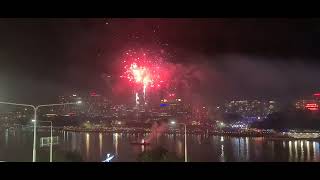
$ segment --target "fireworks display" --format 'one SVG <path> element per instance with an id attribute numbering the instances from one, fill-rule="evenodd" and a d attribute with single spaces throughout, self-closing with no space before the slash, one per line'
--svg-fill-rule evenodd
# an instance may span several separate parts
<path id="1" fill-rule="evenodd" d="M 137 51 L 133 50 L 127 50 L 123 58 L 122 62 L 124 70 L 123 75 L 121 75 L 121 78 L 125 78 L 129 80 L 129 82 L 133 83 L 136 89 L 139 88 L 143 88 L 144 102 L 146 98 L 147 89 L 151 88 L 152 89 L 157 89 L 166 86 L 165 83 L 167 82 L 169 75 L 168 71 L 166 68 L 166 63 L 163 58 L 162 53 L 155 53 L 148 50 L 141 50 Z M 136 104 L 137 102 L 137 96 L 136 98 Z"/>

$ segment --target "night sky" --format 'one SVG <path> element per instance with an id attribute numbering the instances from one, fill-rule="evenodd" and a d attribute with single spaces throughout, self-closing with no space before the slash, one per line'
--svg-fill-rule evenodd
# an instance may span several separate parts
<path id="1" fill-rule="evenodd" d="M 49 103 L 55 100 L 56 96 L 66 93 L 78 92 L 97 91 L 103 94 L 108 92 L 112 85 L 103 79 L 103 75 L 113 75 L 112 83 L 117 84 L 119 74 L 118 59 L 125 50 L 135 47 L 159 49 L 171 55 L 169 61 L 185 71 L 181 72 L 192 78 L 188 82 L 188 91 L 194 99 L 211 103 L 233 99 L 276 99 L 285 100 L 303 97 L 320 90 L 320 61 L 320 19 L 149 19 L 119 19 L 105 18 L 103 19 L 0 19 L 0 100 L 24 103 Z M 115 97 L 127 97 L 115 93 Z"/>

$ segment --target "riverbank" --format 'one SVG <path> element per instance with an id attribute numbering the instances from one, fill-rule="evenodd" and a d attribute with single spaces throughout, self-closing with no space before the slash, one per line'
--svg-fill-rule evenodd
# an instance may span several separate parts
<path id="1" fill-rule="evenodd" d="M 289 140 L 287 141 L 294 140 L 320 140 L 320 138 L 305 138 L 303 137 L 299 138 L 291 137 L 287 135 L 283 135 L 282 133 L 269 132 L 263 131 L 260 132 L 247 130 L 248 131 L 238 131 L 240 132 L 228 131 L 207 130 L 191 130 L 186 131 L 188 135 L 193 135 L 214 136 L 237 137 L 261 137 L 265 138 L 269 140 Z M 80 132 L 89 133 L 117 133 L 138 134 L 151 133 L 151 129 L 147 128 L 127 127 L 110 127 L 96 128 L 92 128 L 72 127 L 53 127 L 54 131 Z M 170 129 L 163 133 L 166 134 L 171 134 L 184 135 L 184 131 L 179 129 Z M 41 126 L 43 127 L 38 127 L 38 131 L 47 131 L 51 128 L 47 126 Z M 26 126 L 21 129 L 28 130 L 33 130 L 32 126 Z M 10 130 L 15 129 L 11 127 Z"/>

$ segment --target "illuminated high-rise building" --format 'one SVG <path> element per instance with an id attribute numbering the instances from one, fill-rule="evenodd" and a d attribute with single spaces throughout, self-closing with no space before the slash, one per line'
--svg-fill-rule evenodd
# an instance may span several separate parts
<path id="1" fill-rule="evenodd" d="M 83 108 L 82 106 L 68 105 L 63 105 L 65 106 L 52 107 L 50 108 L 50 112 L 48 113 L 58 111 L 58 114 L 61 115 L 76 115 L 81 113 Z M 78 94 L 74 93 L 69 95 L 59 96 L 58 99 L 59 103 L 74 103 L 79 101 L 83 101 L 83 98 Z"/>
<path id="2" fill-rule="evenodd" d="M 279 110 L 279 105 L 276 101 L 270 100 L 272 101 L 267 101 L 251 100 L 253 101 L 246 100 L 243 100 L 239 101 L 231 101 L 226 103 L 221 107 L 220 105 L 219 109 L 220 111 L 224 110 L 224 113 L 236 113 L 244 117 L 264 117 L 270 114 Z"/>

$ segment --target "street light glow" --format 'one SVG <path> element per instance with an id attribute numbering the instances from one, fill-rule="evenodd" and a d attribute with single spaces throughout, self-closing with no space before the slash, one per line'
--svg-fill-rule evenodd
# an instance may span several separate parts
<path id="1" fill-rule="evenodd" d="M 176 123 L 176 121 L 172 121 L 174 120 L 170 121 L 170 124 L 174 125 L 177 124 L 185 126 L 184 127 L 184 136 L 185 150 L 185 162 L 187 162 L 187 158 L 188 160 L 187 155 L 187 128 L 185 123 Z"/>
<path id="2" fill-rule="evenodd" d="M 33 108 L 34 114 L 34 119 L 31 121 L 34 122 L 33 131 L 33 154 L 32 161 L 35 162 L 36 162 L 36 130 L 37 112 L 40 107 L 48 107 L 57 106 L 61 106 L 69 104 L 81 104 L 82 102 L 83 101 L 78 101 L 75 103 L 70 103 L 54 104 L 38 105 L 38 106 L 27 104 L 21 104 L 8 102 L 4 102 L 0 101 L 0 104 L 4 104 L 8 105 L 19 106 L 29 107 Z M 52 162 L 52 159 L 51 160 Z"/>
<path id="3" fill-rule="evenodd" d="M 221 128 L 225 126 L 225 123 L 221 122 L 219 123 L 219 127 L 221 127 Z"/>

